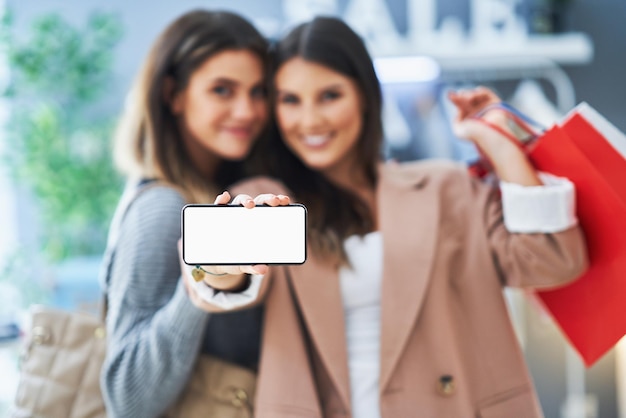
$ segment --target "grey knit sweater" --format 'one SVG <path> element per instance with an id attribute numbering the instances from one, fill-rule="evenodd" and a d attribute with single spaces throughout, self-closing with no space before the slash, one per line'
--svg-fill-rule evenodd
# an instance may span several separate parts
<path id="1" fill-rule="evenodd" d="M 256 309 L 211 316 L 192 305 L 181 281 L 177 245 L 180 235 L 180 212 L 185 203 L 183 197 L 173 189 L 161 185 L 152 187 L 139 195 L 129 208 L 120 224 L 119 235 L 107 284 L 109 307 L 107 316 L 108 350 L 101 377 L 102 390 L 110 417 L 154 418 L 159 416 L 174 402 L 185 387 L 199 353 L 209 353 L 254 370 L 258 361 L 258 356 L 262 311 Z"/>

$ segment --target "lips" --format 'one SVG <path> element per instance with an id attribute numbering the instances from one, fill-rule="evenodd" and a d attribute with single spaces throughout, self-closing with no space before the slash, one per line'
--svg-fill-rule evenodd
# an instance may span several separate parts
<path id="1" fill-rule="evenodd" d="M 303 137 L 303 141 L 307 146 L 317 148 L 322 147 L 327 144 L 330 140 L 332 135 L 328 134 L 326 135 L 311 135 L 305 136 Z"/>
<path id="2" fill-rule="evenodd" d="M 251 137 L 252 135 L 253 129 L 249 127 L 228 127 L 230 128 L 225 128 L 224 131 L 233 136 L 242 139 L 247 139 Z"/>

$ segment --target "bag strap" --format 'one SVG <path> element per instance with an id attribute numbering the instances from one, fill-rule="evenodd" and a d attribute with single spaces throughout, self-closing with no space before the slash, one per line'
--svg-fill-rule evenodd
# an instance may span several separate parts
<path id="1" fill-rule="evenodd" d="M 506 113 L 518 123 L 522 127 L 526 130 L 530 132 L 534 130 L 538 130 L 542 131 L 546 129 L 544 126 L 519 110 L 513 106 L 506 102 L 497 102 L 489 105 L 480 110 L 474 117 L 482 117 L 484 114 L 493 109 L 500 109 Z"/>
<path id="2" fill-rule="evenodd" d="M 100 317 L 104 322 L 108 309 L 108 303 L 107 292 L 109 279 L 117 242 L 119 238 L 121 224 L 130 207 L 142 193 L 153 187 L 167 184 L 157 179 L 142 179 L 135 184 L 130 183 L 126 186 L 112 219 L 110 226 L 106 248 L 103 257 L 103 261 L 100 273 L 101 296 L 100 309 Z"/>
<path id="3" fill-rule="evenodd" d="M 523 153 L 528 154 L 531 146 L 545 129 L 542 125 L 535 121 L 512 106 L 504 102 L 499 102 L 487 106 L 470 118 L 488 127 L 501 135 L 520 149 Z M 492 164 L 482 150 L 478 149 L 480 156 L 479 160 L 470 165 L 469 170 L 474 176 L 482 178 L 492 171 Z M 484 119 L 484 115 L 488 112 L 493 110 L 502 112 L 506 115 L 510 124 L 510 131 Z M 525 134 L 525 137 L 520 135 Z"/>

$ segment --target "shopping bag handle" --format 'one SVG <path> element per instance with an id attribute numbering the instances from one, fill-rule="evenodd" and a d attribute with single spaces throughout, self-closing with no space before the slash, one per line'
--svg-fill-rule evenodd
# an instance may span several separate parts
<path id="1" fill-rule="evenodd" d="M 482 109 L 471 118 L 488 126 L 516 144 L 517 145 L 522 144 L 524 148 L 528 145 L 546 129 L 543 126 L 518 110 L 512 106 L 504 102 L 500 102 L 489 105 Z M 510 131 L 504 129 L 485 120 L 484 115 L 493 110 L 500 111 L 504 113 L 508 118 Z M 527 136 L 522 137 L 523 133 Z M 516 136 L 515 132 L 519 133 Z"/>
<path id="2" fill-rule="evenodd" d="M 523 126 L 528 130 L 535 130 L 544 131 L 546 127 L 536 121 L 513 106 L 506 102 L 497 102 L 489 105 L 479 111 L 475 116 L 481 117 L 491 109 L 500 109 L 504 111 L 510 115 L 516 122 Z"/>
<path id="3" fill-rule="evenodd" d="M 488 127 L 492 130 L 497 132 L 520 149 L 523 153 L 528 154 L 530 146 L 534 141 L 545 129 L 542 125 L 509 104 L 505 102 L 499 102 L 486 106 L 470 118 Z M 481 178 L 486 176 L 492 169 L 493 165 L 483 151 L 478 148 L 480 159 L 470 165 L 469 170 L 472 175 Z M 484 115 L 489 112 L 494 110 L 504 112 L 510 122 L 510 131 L 504 128 L 484 119 Z M 519 135 L 514 134 L 513 132 L 519 132 Z M 525 137 L 520 136 L 526 133 Z"/>

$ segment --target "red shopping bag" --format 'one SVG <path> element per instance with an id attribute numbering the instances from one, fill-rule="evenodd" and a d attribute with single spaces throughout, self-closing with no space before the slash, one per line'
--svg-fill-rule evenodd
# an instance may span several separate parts
<path id="1" fill-rule="evenodd" d="M 573 347 L 577 350 L 588 367 L 592 365 L 613 347 L 626 333 L 626 304 L 623 300 L 626 291 L 626 136 L 622 133 L 588 105 L 583 103 L 575 108 L 560 125 L 556 125 L 542 134 L 526 149 L 531 160 L 537 169 L 570 179 L 576 186 L 577 215 L 587 241 L 590 267 L 577 281 L 557 289 L 537 292 L 539 298 L 553 317 Z"/>
<path id="2" fill-rule="evenodd" d="M 626 307 L 623 298 L 626 293 L 626 195 L 620 196 L 613 186 L 615 179 L 603 177 L 605 160 L 590 160 L 590 155 L 584 153 L 566 133 L 564 129 L 555 126 L 542 136 L 530 154 L 531 159 L 538 169 L 569 178 L 576 186 L 577 215 L 586 237 L 590 264 L 588 271 L 574 283 L 558 289 L 538 292 L 539 297 L 583 359 L 586 365 L 590 366 L 612 348 L 626 332 Z M 626 177 L 626 161 L 622 159 L 622 177 Z"/>
<path id="3" fill-rule="evenodd" d="M 626 162 L 626 136 L 588 104 L 583 102 L 572 111 L 561 126 L 566 133 L 590 161 L 598 162 L 596 168 L 611 185 L 618 195 L 626 202 Z"/>

